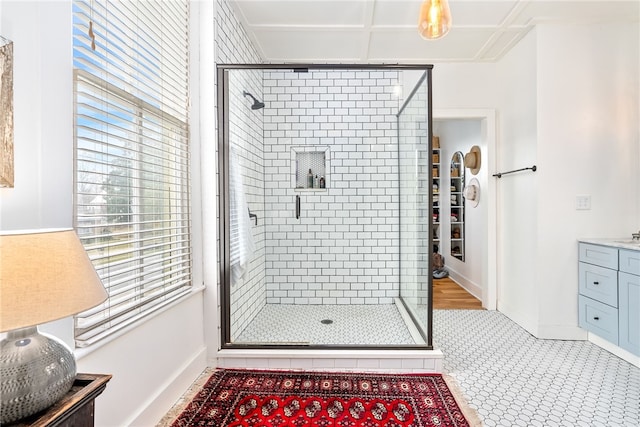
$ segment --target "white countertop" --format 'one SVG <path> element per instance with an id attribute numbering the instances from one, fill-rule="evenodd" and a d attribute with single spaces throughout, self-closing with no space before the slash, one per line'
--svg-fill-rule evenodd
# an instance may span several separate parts
<path id="1" fill-rule="evenodd" d="M 619 248 L 624 249 L 640 251 L 640 241 L 632 241 L 632 239 L 628 237 L 626 238 L 623 237 L 619 238 L 586 238 L 578 239 L 579 242 Z"/>

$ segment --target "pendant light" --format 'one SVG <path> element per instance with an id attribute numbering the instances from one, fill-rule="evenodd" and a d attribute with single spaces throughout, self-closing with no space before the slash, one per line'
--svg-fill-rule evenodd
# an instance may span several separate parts
<path id="1" fill-rule="evenodd" d="M 450 30 L 452 21 L 449 6 L 447 0 L 425 0 L 421 6 L 419 18 L 418 29 L 421 36 L 426 39 L 438 39 L 446 35 Z"/>

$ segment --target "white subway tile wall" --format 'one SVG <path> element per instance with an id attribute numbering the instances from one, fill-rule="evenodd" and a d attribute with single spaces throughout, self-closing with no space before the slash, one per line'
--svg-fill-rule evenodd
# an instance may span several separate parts
<path id="1" fill-rule="evenodd" d="M 229 133 L 230 143 L 238 154 L 245 193 L 249 209 L 257 216 L 257 226 L 252 219 L 252 233 L 256 247 L 253 258 L 242 279 L 231 287 L 231 332 L 233 340 L 266 304 L 265 274 L 264 169 L 262 115 L 264 110 L 251 110 L 253 100 L 242 95 L 245 90 L 260 100 L 263 95 L 262 72 L 257 70 L 236 70 L 230 75 L 229 104 Z M 219 0 L 217 4 L 216 29 L 216 62 L 220 64 L 239 63 L 262 63 L 262 59 L 252 44 L 227 1 Z M 218 220 L 220 207 L 218 202 Z"/>
<path id="2" fill-rule="evenodd" d="M 396 114 L 400 106 L 393 90 L 399 79 L 398 71 L 313 70 L 308 72 L 278 71 L 264 72 L 264 156 L 266 218 L 266 283 L 268 304 L 391 304 L 399 294 L 398 156 Z M 327 163 L 326 192 L 295 190 L 292 177 L 292 150 L 300 150 L 310 146 L 309 151 L 322 151 L 329 146 L 330 159 Z M 296 195 L 301 198 L 301 216 L 296 220 Z"/>

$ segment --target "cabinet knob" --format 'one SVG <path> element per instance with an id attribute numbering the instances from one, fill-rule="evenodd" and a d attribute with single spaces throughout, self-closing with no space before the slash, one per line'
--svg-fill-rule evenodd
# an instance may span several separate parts
<path id="1" fill-rule="evenodd" d="M 592 318 L 597 321 L 598 319 L 599 321 L 599 317 L 595 316 L 597 317 Z"/>
<path id="2" fill-rule="evenodd" d="M 598 281 L 594 281 L 593 284 L 595 285 L 599 285 L 599 282 Z"/>

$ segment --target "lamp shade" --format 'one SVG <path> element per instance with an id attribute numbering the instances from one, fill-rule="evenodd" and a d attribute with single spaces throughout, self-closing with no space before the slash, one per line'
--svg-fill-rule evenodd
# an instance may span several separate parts
<path id="1" fill-rule="evenodd" d="M 67 317 L 100 304 L 107 298 L 107 294 L 86 252 L 74 230 L 40 230 L 0 233 L 0 332 L 32 326 Z"/>

